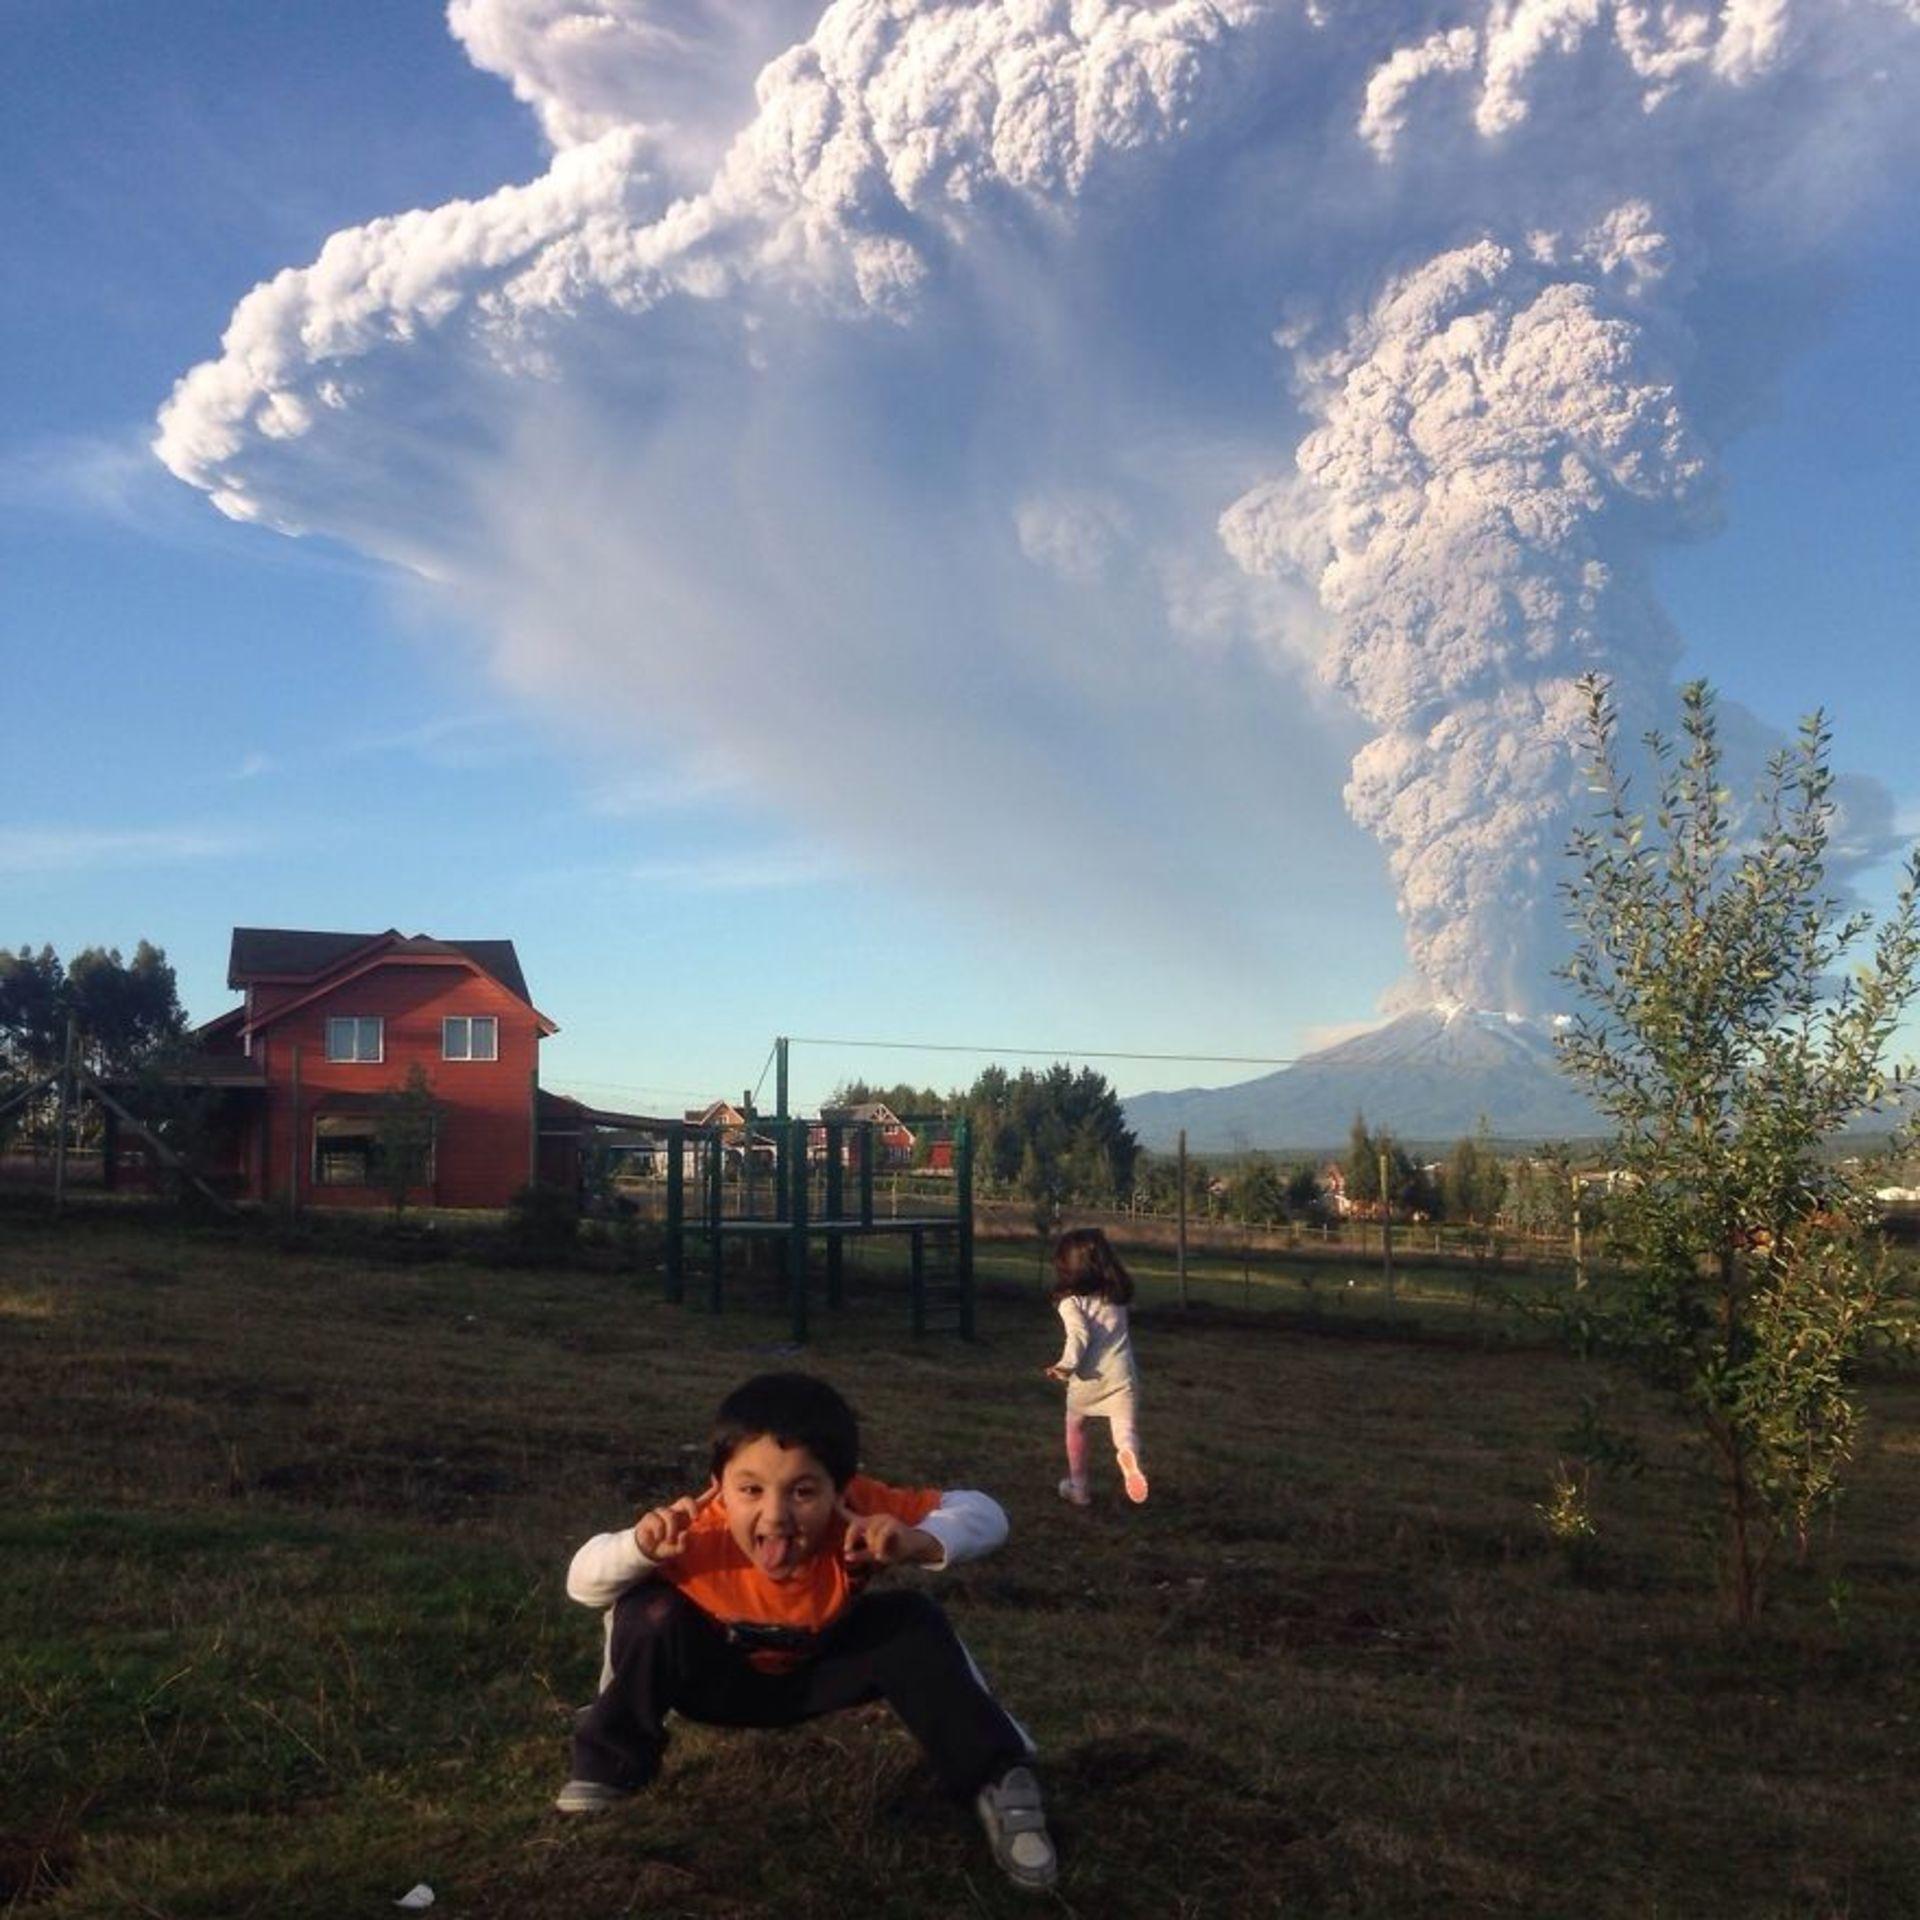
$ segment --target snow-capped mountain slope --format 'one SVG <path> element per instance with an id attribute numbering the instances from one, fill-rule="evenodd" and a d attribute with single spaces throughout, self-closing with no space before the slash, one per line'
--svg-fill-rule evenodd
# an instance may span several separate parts
<path id="1" fill-rule="evenodd" d="M 1127 1119 L 1145 1146 L 1157 1151 L 1170 1150 L 1183 1126 L 1193 1151 L 1320 1148 L 1344 1143 L 1356 1112 L 1364 1113 L 1369 1125 L 1407 1141 L 1444 1142 L 1475 1132 L 1483 1116 L 1494 1135 L 1512 1139 L 1567 1139 L 1604 1133 L 1604 1122 L 1557 1066 L 1551 1026 L 1546 1022 L 1458 1007 L 1414 1011 L 1259 1078 L 1229 1087 L 1137 1095 L 1126 1102 Z"/>

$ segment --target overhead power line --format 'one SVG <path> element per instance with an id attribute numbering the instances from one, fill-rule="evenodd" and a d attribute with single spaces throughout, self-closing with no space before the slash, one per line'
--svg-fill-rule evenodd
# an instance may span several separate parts
<path id="1" fill-rule="evenodd" d="M 1174 1053 L 1075 1048 L 1039 1048 L 927 1042 L 790 1036 L 790 1044 L 898 1051 L 912 1051 L 1064 1059 L 1094 1059 L 1201 1064 L 1230 1064 L 1282 1067 L 1296 1064 L 1298 1057 L 1229 1055 L 1198 1053 Z"/>
<path id="2" fill-rule="evenodd" d="M 635 1083 L 610 1082 L 569 1075 L 559 1075 L 556 1083 L 569 1086 L 676 1098 L 705 1099 L 711 1097 L 710 1089 L 640 1085 Z"/>

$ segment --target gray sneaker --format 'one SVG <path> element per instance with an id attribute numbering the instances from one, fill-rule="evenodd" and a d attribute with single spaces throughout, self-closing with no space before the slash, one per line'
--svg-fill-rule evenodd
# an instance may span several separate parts
<path id="1" fill-rule="evenodd" d="M 632 1798 L 634 1790 L 578 1778 L 567 1780 L 552 1805 L 562 1814 L 581 1815 L 604 1813 Z"/>
<path id="2" fill-rule="evenodd" d="M 1017 1887 L 1041 1892 L 1053 1886 L 1057 1875 L 1057 1855 L 1047 1830 L 1042 1793 L 1033 1772 L 1026 1765 L 1016 1765 L 978 1794 L 976 1804 L 996 1862 Z"/>

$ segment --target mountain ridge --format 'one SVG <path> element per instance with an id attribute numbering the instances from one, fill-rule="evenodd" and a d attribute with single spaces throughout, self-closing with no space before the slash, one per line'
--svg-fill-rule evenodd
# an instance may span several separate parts
<path id="1" fill-rule="evenodd" d="M 1146 1148 L 1170 1151 L 1183 1127 L 1191 1150 L 1203 1152 L 1321 1148 L 1345 1143 L 1356 1113 L 1403 1141 L 1449 1141 L 1475 1132 L 1483 1122 L 1500 1139 L 1568 1139 L 1597 1137 L 1611 1131 L 1596 1109 L 1557 1066 L 1553 1021 L 1460 1006 L 1432 1006 L 1411 1011 L 1256 1079 L 1225 1087 L 1142 1093 L 1124 1102 L 1128 1123 Z"/>

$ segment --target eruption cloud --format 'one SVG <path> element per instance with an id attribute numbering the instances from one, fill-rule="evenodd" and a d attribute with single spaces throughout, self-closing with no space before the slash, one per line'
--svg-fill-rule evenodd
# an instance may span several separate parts
<path id="1" fill-rule="evenodd" d="M 1553 871 L 1578 800 L 1576 677 L 1606 671 L 1630 715 L 1656 712 L 1680 651 L 1649 584 L 1655 550 L 1716 525 L 1718 455 L 1809 323 L 1855 232 L 1911 191 L 1920 0 L 949 0 L 836 0 L 829 7 L 695 0 L 451 0 L 451 31 L 537 115 L 554 157 L 535 182 L 348 230 L 241 301 L 217 358 L 188 373 L 161 414 L 158 455 L 232 517 L 342 538 L 438 581 L 475 611 L 507 680 L 590 705 L 879 867 L 925 848 L 926 814 L 847 804 L 847 790 L 913 791 L 936 765 L 969 799 L 947 870 L 991 895 L 1011 836 L 1068 852 L 1061 888 L 1138 907 L 1143 885 L 1191 940 L 1249 925 L 1247 862 L 1305 824 L 1348 756 L 1347 811 L 1384 848 L 1408 938 L 1415 996 L 1523 1012 L 1543 1008 L 1560 948 Z M 1855 841 L 1875 852 L 1885 797 L 1855 795 Z"/>

